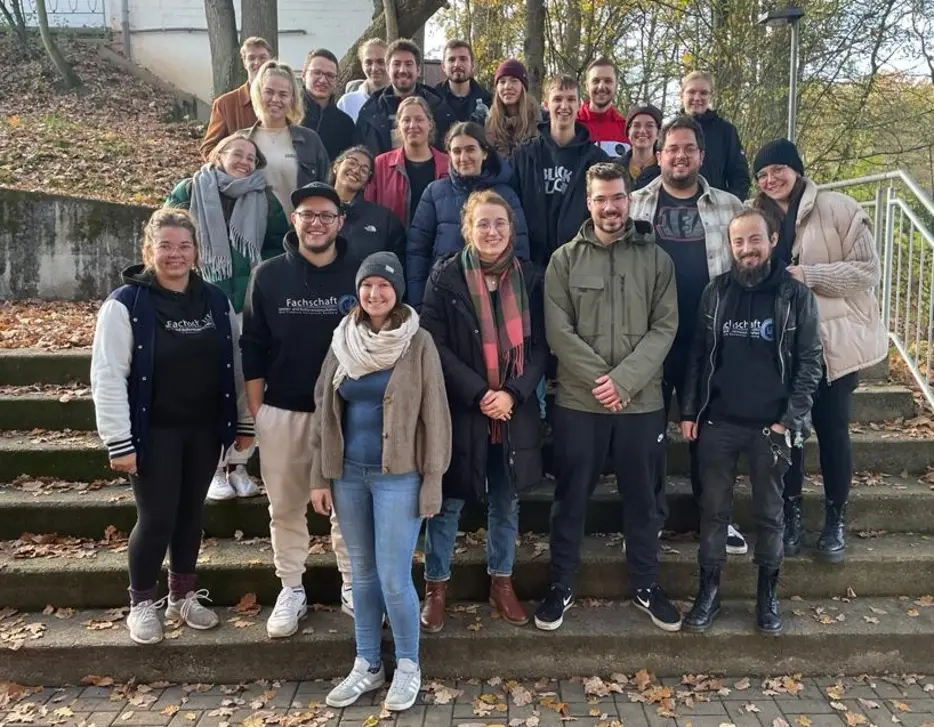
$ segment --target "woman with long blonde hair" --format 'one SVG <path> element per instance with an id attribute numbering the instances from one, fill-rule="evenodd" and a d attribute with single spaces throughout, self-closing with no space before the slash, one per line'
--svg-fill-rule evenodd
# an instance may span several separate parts
<path id="1" fill-rule="evenodd" d="M 492 107 L 486 122 L 487 137 L 498 153 L 508 158 L 520 144 L 539 135 L 539 125 L 542 121 L 541 111 L 537 102 L 528 92 L 528 74 L 524 65 L 516 59 L 508 59 L 500 64 L 495 75 L 493 101 Z"/>

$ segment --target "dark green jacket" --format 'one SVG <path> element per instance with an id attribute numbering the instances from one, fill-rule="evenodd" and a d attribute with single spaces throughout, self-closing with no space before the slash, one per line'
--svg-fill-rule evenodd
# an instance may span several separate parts
<path id="1" fill-rule="evenodd" d="M 266 260 L 283 253 L 283 240 L 289 229 L 289 223 L 280 203 L 268 186 L 266 191 L 268 206 L 266 233 L 261 251 L 261 260 Z M 249 261 L 231 246 L 232 266 L 232 277 L 225 280 L 208 280 L 224 291 L 231 300 L 235 312 L 240 313 L 243 308 L 245 295 L 251 271 Z M 187 178 L 177 184 L 165 201 L 164 207 L 189 209 L 190 205 L 192 178 Z M 224 209 L 225 219 L 229 220 L 234 201 L 222 196 L 222 204 Z"/>
<path id="2" fill-rule="evenodd" d="M 555 251 L 547 268 L 545 282 L 545 316 L 547 340 L 558 361 L 557 380 L 557 405 L 574 410 L 610 414 L 592 394 L 596 379 L 608 373 L 626 406 L 619 414 L 655 412 L 663 407 L 661 387 L 662 366 L 678 327 L 677 297 L 673 263 L 667 253 L 655 244 L 651 225 L 629 219 L 621 236 L 607 246 L 596 240 L 592 220 L 587 220 L 576 237 Z"/>

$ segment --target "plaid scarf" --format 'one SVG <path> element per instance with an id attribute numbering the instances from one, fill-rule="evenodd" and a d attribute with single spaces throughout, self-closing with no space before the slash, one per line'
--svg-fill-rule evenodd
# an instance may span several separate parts
<path id="1" fill-rule="evenodd" d="M 482 262 L 472 248 L 466 246 L 461 254 L 467 285 L 480 326 L 482 353 L 486 369 L 488 386 L 495 391 L 501 390 L 509 373 L 521 375 L 524 368 L 525 339 L 530 336 L 529 301 L 524 279 L 519 262 L 515 259 L 514 249 L 511 244 L 495 262 L 489 264 Z M 498 282 L 499 306 L 493 307 L 485 276 L 494 276 Z M 491 440 L 495 443 L 502 442 L 501 422 L 492 419 L 490 425 Z"/>

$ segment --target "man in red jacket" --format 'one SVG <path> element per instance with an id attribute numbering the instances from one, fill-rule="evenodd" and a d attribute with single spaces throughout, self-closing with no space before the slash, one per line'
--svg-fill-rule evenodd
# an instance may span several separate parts
<path id="1" fill-rule="evenodd" d="M 582 105 L 578 113 L 577 120 L 588 129 L 591 139 L 611 157 L 624 157 L 630 148 L 630 145 L 626 130 L 626 118 L 613 105 L 617 89 L 616 68 L 608 58 L 598 58 L 590 64 L 587 70 L 587 85 L 589 96 L 589 102 Z"/>

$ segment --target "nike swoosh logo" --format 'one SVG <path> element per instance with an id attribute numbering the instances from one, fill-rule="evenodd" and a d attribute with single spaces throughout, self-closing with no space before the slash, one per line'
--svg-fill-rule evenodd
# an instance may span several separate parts
<path id="1" fill-rule="evenodd" d="M 563 605 L 566 607 L 571 604 L 573 600 L 573 596 L 568 596 L 563 598 Z"/>
<path id="2" fill-rule="evenodd" d="M 637 597 L 637 602 L 642 606 L 646 608 L 650 607 L 650 601 L 642 598 L 641 597 Z"/>

